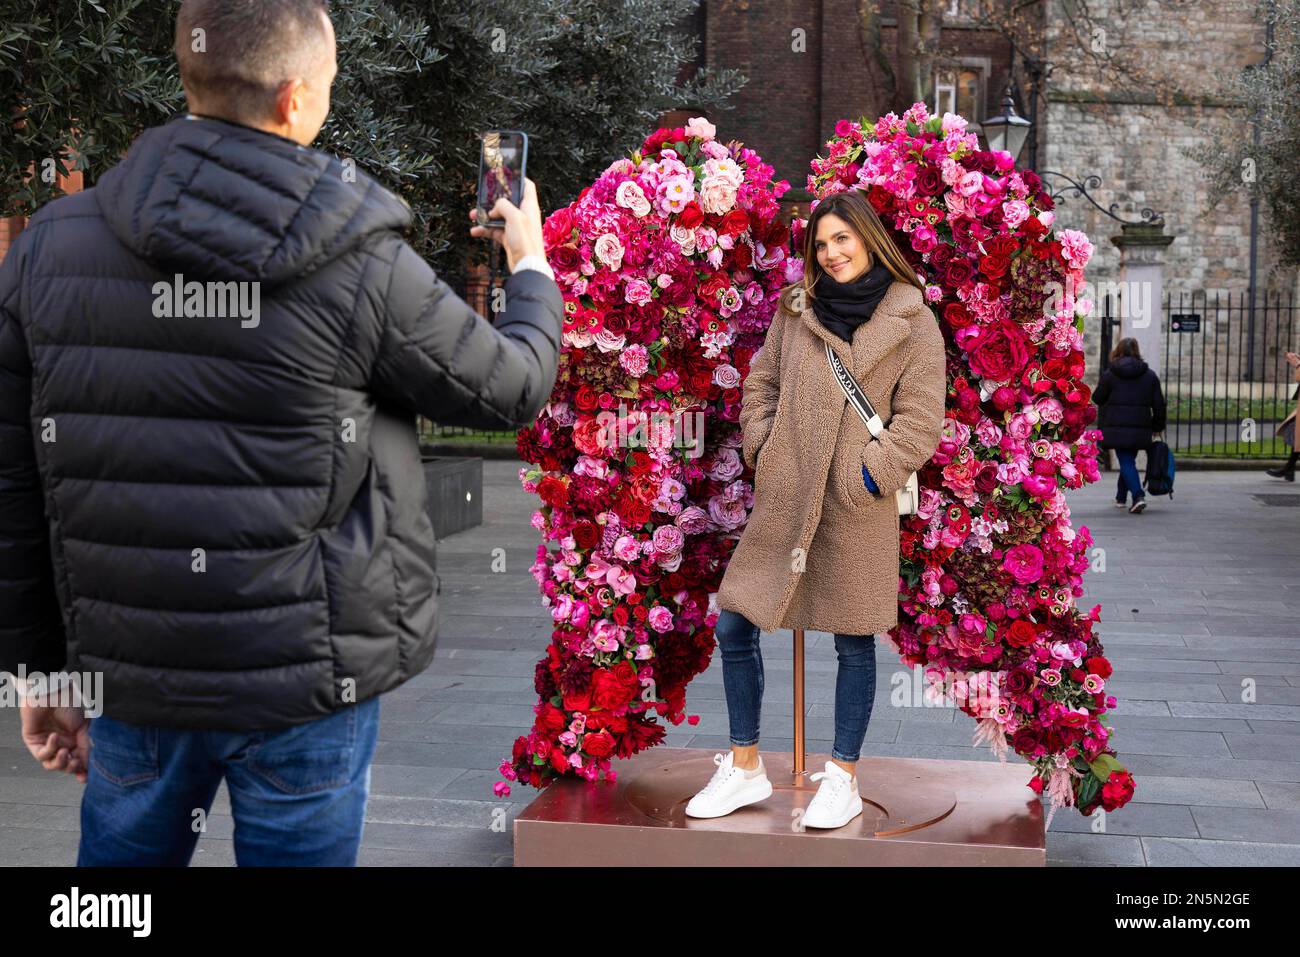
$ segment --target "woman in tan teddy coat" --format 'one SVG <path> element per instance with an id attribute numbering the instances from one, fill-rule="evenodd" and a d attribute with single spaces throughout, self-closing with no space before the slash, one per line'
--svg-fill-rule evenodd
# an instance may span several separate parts
<path id="1" fill-rule="evenodd" d="M 899 522 L 895 493 L 932 456 L 940 441 L 946 395 L 944 338 L 913 270 L 861 192 L 852 190 L 823 199 L 811 213 L 804 235 L 805 280 L 787 290 L 743 384 L 741 421 L 744 462 L 755 468 L 753 510 L 719 587 L 716 635 L 721 651 L 732 748 L 716 756 L 717 772 L 685 809 L 692 817 L 717 817 L 768 797 L 772 790 L 758 753 L 759 717 L 764 680 L 758 632 L 794 628 L 834 632 L 838 660 L 833 757 L 813 779 L 823 781 L 803 817 L 805 827 L 840 827 L 862 812 L 855 770 L 875 697 L 875 635 L 898 624 Z M 887 426 L 879 439 L 873 437 L 839 387 L 824 345 L 829 343 Z"/>

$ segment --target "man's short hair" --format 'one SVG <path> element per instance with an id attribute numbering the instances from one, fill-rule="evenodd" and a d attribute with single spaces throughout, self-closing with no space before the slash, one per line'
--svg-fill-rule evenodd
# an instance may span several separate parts
<path id="1" fill-rule="evenodd" d="M 208 111 L 242 121 L 266 120 L 273 117 L 277 88 L 289 77 L 309 75 L 319 59 L 327 56 L 325 29 L 320 14 L 328 14 L 328 0 L 184 0 L 178 12 L 174 48 L 183 82 Z"/>

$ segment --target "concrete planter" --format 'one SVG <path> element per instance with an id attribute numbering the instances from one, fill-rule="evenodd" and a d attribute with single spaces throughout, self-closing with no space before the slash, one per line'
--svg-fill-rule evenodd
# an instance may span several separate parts
<path id="1" fill-rule="evenodd" d="M 422 452 L 421 459 L 426 481 L 428 514 L 439 539 L 482 523 L 482 459 L 478 457 L 442 456 Z"/>

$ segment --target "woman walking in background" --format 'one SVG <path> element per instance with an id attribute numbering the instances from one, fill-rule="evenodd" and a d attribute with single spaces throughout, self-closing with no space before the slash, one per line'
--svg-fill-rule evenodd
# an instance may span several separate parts
<path id="1" fill-rule="evenodd" d="M 1276 434 L 1291 446 L 1291 451 L 1286 463 L 1278 469 L 1265 470 L 1268 475 L 1294 482 L 1297 463 L 1300 458 L 1300 450 L 1297 445 L 1296 436 L 1297 417 L 1300 413 L 1300 393 L 1298 393 L 1296 406 L 1279 426 Z M 1286 352 L 1286 361 L 1291 365 L 1294 380 L 1300 383 L 1300 355 L 1294 352 Z"/>
<path id="2" fill-rule="evenodd" d="M 1115 506 L 1125 508 L 1127 495 L 1131 493 L 1132 503 L 1127 509 L 1135 515 L 1145 509 L 1145 495 L 1136 465 L 1137 450 L 1150 450 L 1154 433 L 1163 433 L 1166 422 L 1166 406 L 1158 376 L 1141 357 L 1137 340 L 1131 337 L 1120 338 L 1111 353 L 1109 365 L 1102 374 L 1092 397 L 1099 409 L 1097 424 L 1103 434 L 1099 448 L 1114 449 L 1120 465 Z"/>

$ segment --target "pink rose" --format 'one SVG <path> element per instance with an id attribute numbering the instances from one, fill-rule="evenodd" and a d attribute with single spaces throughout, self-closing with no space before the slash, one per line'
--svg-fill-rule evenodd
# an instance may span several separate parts
<path id="1" fill-rule="evenodd" d="M 712 381 L 717 385 L 724 389 L 733 389 L 738 387 L 741 383 L 741 377 L 738 371 L 734 367 L 729 364 L 723 364 L 714 369 Z"/>
<path id="2" fill-rule="evenodd" d="M 647 622 L 652 629 L 661 634 L 673 629 L 673 617 L 669 609 L 661 605 L 656 605 L 650 609 L 647 618 Z"/>
<path id="3" fill-rule="evenodd" d="M 1044 557 L 1042 552 L 1035 544 L 1023 543 L 1008 549 L 1003 560 L 1003 567 L 1019 583 L 1023 585 L 1035 583 L 1041 578 L 1044 568 Z"/>

